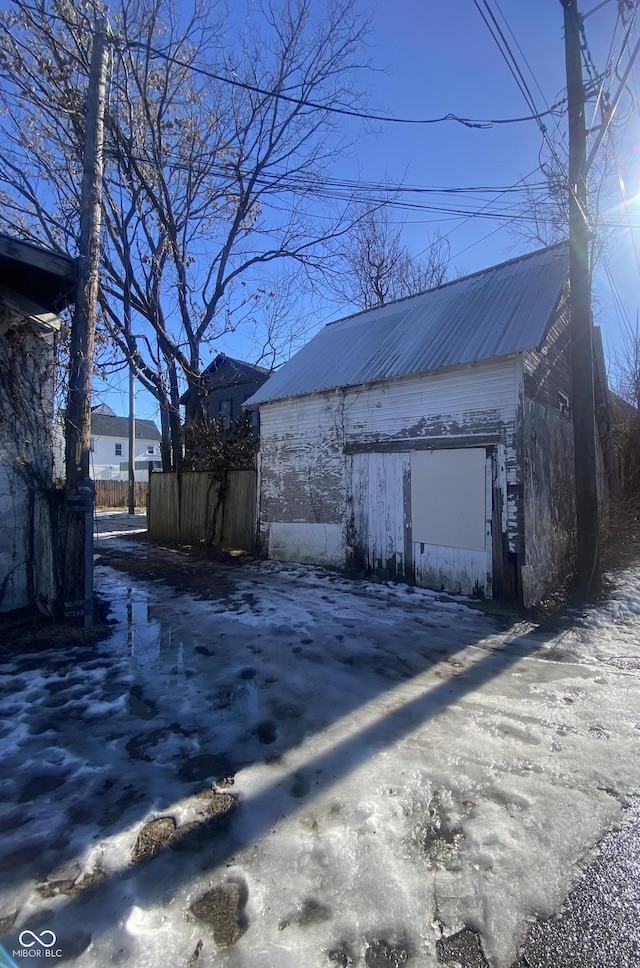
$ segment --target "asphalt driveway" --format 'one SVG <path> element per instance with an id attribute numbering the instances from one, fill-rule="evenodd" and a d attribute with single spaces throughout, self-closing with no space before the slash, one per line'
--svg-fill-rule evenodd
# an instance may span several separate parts
<path id="1" fill-rule="evenodd" d="M 353 965 L 580 966 L 628 968 L 639 963 L 637 813 L 639 778 L 640 569 L 621 572 L 604 604 L 537 625 L 524 618 L 485 614 L 465 602 L 398 585 L 352 581 L 320 569 L 155 547 L 144 537 L 144 519 L 101 516 L 96 573 L 98 592 L 110 609 L 110 625 L 103 639 L 6 654 L 2 661 L 1 783 L 2 811 L 0 935 L 8 958 L 22 965 L 39 949 L 59 963 L 277 968 Z"/>

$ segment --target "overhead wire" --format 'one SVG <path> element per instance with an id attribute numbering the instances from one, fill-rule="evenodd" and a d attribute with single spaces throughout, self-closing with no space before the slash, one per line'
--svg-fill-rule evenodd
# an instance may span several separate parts
<path id="1" fill-rule="evenodd" d="M 369 121 L 408 125 L 431 125 L 449 121 L 458 123 L 469 128 L 488 129 L 498 125 L 514 124 L 531 121 L 537 121 L 558 111 L 566 101 L 565 97 L 543 112 L 515 118 L 499 118 L 475 119 L 463 117 L 451 112 L 438 117 L 422 119 L 401 117 L 360 111 L 352 108 L 342 107 L 293 96 L 266 88 L 183 61 L 157 48 L 149 47 L 139 42 L 130 41 L 126 46 L 131 48 L 140 47 L 153 56 L 162 58 L 169 62 L 211 79 L 267 97 L 303 107 L 307 107 L 325 112 Z"/>
<path id="2" fill-rule="evenodd" d="M 499 4 L 498 0 L 494 0 L 495 5 L 505 25 L 506 29 L 510 35 L 531 77 L 541 96 L 545 108 L 551 110 L 548 100 L 537 78 L 537 77 L 515 35 L 506 17 Z M 566 141 L 566 133 L 561 126 L 561 119 L 555 111 L 551 117 L 555 126 L 555 131 L 561 141 Z"/>
<path id="3" fill-rule="evenodd" d="M 623 300 L 616 282 L 607 256 L 602 242 L 599 242 L 599 258 L 608 280 L 612 297 L 612 301 L 623 330 L 629 338 L 633 338 L 634 334 L 633 328 Z"/>
<path id="4" fill-rule="evenodd" d="M 520 45 L 501 8 L 498 0 L 494 0 L 495 6 L 503 20 L 506 28 L 510 35 L 522 59 L 538 90 L 547 109 L 551 110 L 544 92 Z M 532 94 L 531 99 L 533 103 Z"/>
<path id="5" fill-rule="evenodd" d="M 539 115 L 533 96 L 517 60 L 494 15 L 489 4 L 489 0 L 473 0 L 476 7 L 488 30 L 516 83 L 530 111 L 534 114 Z M 564 170 L 564 165 L 553 142 L 549 136 L 548 130 L 540 118 L 537 122 L 543 139 L 547 146 L 559 170 Z M 588 213 L 583 210 L 583 217 L 589 222 Z M 576 200 L 580 203 L 576 195 Z M 483 8 L 486 10 L 486 16 Z"/>
<path id="6" fill-rule="evenodd" d="M 301 106 L 375 122 L 414 125 L 428 125 L 451 121 L 473 128 L 483 128 L 535 120 L 558 164 L 562 164 L 548 135 L 543 118 L 557 118 L 559 108 L 567 102 L 564 97 L 542 111 L 538 110 L 532 93 L 508 41 L 489 5 L 488 0 L 482 0 L 487 16 L 477 0 L 473 1 L 492 35 L 531 113 L 523 117 L 508 118 L 472 119 L 449 113 L 439 117 L 420 119 L 372 113 L 295 97 L 283 92 L 273 91 L 180 60 L 159 49 L 144 47 L 154 56 L 163 58 L 187 69 L 220 82 Z M 487 192 L 495 192 L 497 197 L 486 202 L 480 210 L 476 210 L 393 201 L 389 203 L 412 210 L 430 211 L 452 217 L 462 217 L 465 221 L 471 218 L 480 217 L 516 220 L 527 217 L 507 212 L 489 213 L 484 210 L 493 205 L 506 192 L 518 192 L 517 182 L 515 186 L 503 187 L 476 186 L 453 188 L 424 188 L 413 186 L 399 189 L 402 193 L 421 194 L 465 194 Z M 341 184 L 327 185 L 318 193 L 319 197 L 344 199 L 340 192 L 348 188 L 377 194 L 390 191 L 388 186 L 371 184 L 365 186 Z M 544 94 L 496 0 L 496 6 L 519 52 L 543 98 Z M 309 183 L 296 186 L 306 191 L 315 191 L 315 187 Z M 291 180 L 283 189 L 293 191 L 296 187 Z M 134 42 L 127 46 L 142 47 L 146 45 Z M 605 81 L 602 74 L 601 85 Z"/>
<path id="7" fill-rule="evenodd" d="M 334 179 L 280 178 L 276 184 L 266 177 L 256 179 L 256 185 L 269 188 L 269 195 L 303 192 L 316 198 L 331 201 L 378 205 L 380 200 L 376 195 L 388 196 L 383 201 L 388 206 L 399 210 L 433 212 L 444 215 L 465 217 L 479 215 L 489 218 L 513 218 L 513 211 L 491 213 L 484 210 L 498 199 L 508 194 L 520 194 L 523 190 L 520 186 L 529 176 L 512 186 L 470 186 L 446 188 L 393 185 Z M 428 203 L 419 200 L 420 196 L 453 196 L 463 198 L 475 194 L 483 195 L 495 193 L 497 198 L 484 201 L 480 209 L 447 204 Z M 542 191 L 546 188 L 546 182 L 537 182 L 525 187 Z M 180 169 L 187 166 L 178 163 L 173 165 L 169 162 L 169 167 Z M 414 200 L 399 197 L 405 195 L 417 195 L 418 199 Z M 525 220 L 530 216 L 523 214 L 515 217 Z M 270 201 L 270 205 L 275 208 L 275 204 Z"/>
<path id="8" fill-rule="evenodd" d="M 598 110 L 603 111 L 603 106 L 607 107 L 609 100 L 609 91 L 605 91 L 605 86 L 607 81 L 619 67 L 625 47 L 628 43 L 632 30 L 637 10 L 637 4 L 631 22 L 622 41 L 622 45 L 617 60 L 617 65 L 613 69 L 614 52 L 616 41 L 616 37 L 620 24 L 624 24 L 619 7 L 607 56 L 604 69 L 600 75 L 598 75 L 589 46 L 583 17 L 579 25 L 581 36 L 583 61 L 590 75 L 594 90 L 597 94 L 594 105 L 591 124 L 587 127 L 587 135 L 591 134 L 595 126 L 595 121 Z"/>
<path id="9" fill-rule="evenodd" d="M 617 148 L 612 136 L 612 132 L 609 132 L 609 137 L 615 164 L 622 201 L 625 214 L 629 227 L 628 231 L 630 236 L 635 263 L 639 278 L 640 278 L 640 253 L 632 223 L 631 215 L 628 197 L 625 184 Z"/>
<path id="10" fill-rule="evenodd" d="M 546 128 L 540 119 L 551 112 L 539 112 L 527 82 L 509 43 L 502 30 L 491 8 L 488 0 L 473 0 L 474 4 L 479 12 L 520 91 L 532 115 L 536 120 L 544 138 L 548 139 Z"/>
<path id="11" fill-rule="evenodd" d="M 515 217 L 507 221 L 506 225 L 500 226 L 493 230 L 481 239 L 461 251 L 459 255 L 471 248 L 476 244 L 488 238 L 503 228 L 505 228 L 515 220 Z M 457 226 L 443 237 L 449 238 L 454 232 L 461 228 L 471 220 L 474 216 L 467 216 Z M 523 185 L 527 180 L 538 172 L 541 169 L 538 167 L 528 174 L 522 177 L 513 187 Z M 500 196 L 487 202 L 485 208 L 497 201 Z"/>

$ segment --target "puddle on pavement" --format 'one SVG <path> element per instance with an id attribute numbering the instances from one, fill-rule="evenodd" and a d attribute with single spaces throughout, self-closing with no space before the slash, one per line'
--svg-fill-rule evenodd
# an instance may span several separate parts
<path id="1" fill-rule="evenodd" d="M 151 593 L 107 579 L 102 590 L 111 603 L 112 633 L 91 648 L 70 647 L 11 659 L 11 705 L 4 699 L 3 718 L 11 715 L 11 729 L 6 731 L 0 785 L 4 816 L 0 866 L 15 869 L 17 879 L 45 876 L 53 863 L 64 863 L 76 854 L 78 845 L 137 826 L 150 811 L 161 811 L 252 763 L 279 755 L 280 725 L 273 720 L 268 700 L 278 687 L 278 672 L 262 654 L 258 659 L 250 647 L 255 633 L 251 626 L 234 621 L 228 624 L 209 613 L 206 625 L 202 620 L 202 612 L 172 600 L 168 607 Z"/>

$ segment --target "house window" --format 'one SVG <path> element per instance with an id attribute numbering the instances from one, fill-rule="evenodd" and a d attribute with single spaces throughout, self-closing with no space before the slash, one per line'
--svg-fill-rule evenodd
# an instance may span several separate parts
<path id="1" fill-rule="evenodd" d="M 116 443 L 115 446 L 115 456 L 122 456 L 122 443 Z"/>
<path id="2" fill-rule="evenodd" d="M 150 445 L 148 446 L 147 447 L 147 454 L 152 455 L 156 454 L 155 453 L 155 449 L 154 445 Z"/>
<path id="3" fill-rule="evenodd" d="M 220 401 L 219 407 L 219 411 L 221 418 L 222 426 L 224 430 L 228 430 L 231 424 L 232 406 L 232 399 L 225 399 Z"/>
<path id="4" fill-rule="evenodd" d="M 566 416 L 569 416 L 570 410 L 570 401 L 568 396 L 560 391 L 558 395 L 558 402 L 560 413 Z"/>
<path id="5" fill-rule="evenodd" d="M 90 452 L 93 453 L 95 449 L 95 438 L 90 438 Z"/>

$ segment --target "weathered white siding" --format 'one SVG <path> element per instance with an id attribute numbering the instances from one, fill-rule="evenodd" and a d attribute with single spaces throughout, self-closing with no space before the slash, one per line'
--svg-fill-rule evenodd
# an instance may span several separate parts
<path id="1" fill-rule="evenodd" d="M 397 575 L 427 585 L 444 586 L 453 591 L 491 593 L 491 531 L 486 549 L 470 556 L 468 551 L 426 545 L 411 538 L 411 451 L 427 447 L 490 447 L 494 456 L 500 450 L 502 468 L 511 473 L 512 493 L 503 495 L 503 505 L 508 510 L 511 497 L 514 511 L 500 516 L 500 522 L 517 519 L 515 498 L 518 485 L 515 444 L 518 382 L 515 357 L 341 391 L 332 391 L 261 406 L 261 475 L 260 498 L 261 548 L 282 559 L 311 561 L 343 567 L 349 564 L 378 572 L 384 577 Z M 485 498 L 491 518 L 492 470 L 490 459 Z"/>
<path id="2" fill-rule="evenodd" d="M 376 384 L 369 387 L 345 392 L 345 427 L 347 443 L 363 443 L 392 439 L 465 435 L 475 433 L 508 432 L 516 417 L 516 375 L 515 356 L 501 360 L 478 364 Z"/>
<path id="3" fill-rule="evenodd" d="M 348 538 L 351 555 L 357 570 L 367 569 L 385 577 L 401 576 L 409 581 L 413 581 L 413 562 L 411 537 L 410 456 L 409 452 L 393 453 L 373 453 L 354 454 L 351 458 L 352 480 L 353 521 Z"/>
<path id="4" fill-rule="evenodd" d="M 297 400 L 265 405 L 261 408 L 260 479 L 260 549 L 282 560 L 314 561 L 320 564 L 343 567 L 345 563 L 344 533 L 346 510 L 345 466 L 342 394 L 331 392 Z"/>
<path id="5" fill-rule="evenodd" d="M 483 448 L 429 452 L 417 451 L 393 453 L 356 453 L 352 458 L 353 504 L 353 527 L 348 538 L 352 560 L 356 567 L 386 579 L 399 577 L 422 586 L 458 593 L 492 597 L 491 477 L 492 461 Z M 474 480 L 455 482 L 459 490 L 468 484 L 470 500 L 476 505 L 478 533 L 475 540 L 451 534 L 445 541 L 429 540 L 428 534 L 415 525 L 421 511 L 432 504 L 436 515 L 440 512 L 463 515 L 455 500 L 446 510 L 441 505 L 448 499 L 428 486 L 418 497 L 415 490 L 419 483 L 417 465 L 426 457 L 441 457 L 451 465 L 459 455 L 466 457 L 471 452 L 480 455 L 479 471 Z"/>
<path id="6" fill-rule="evenodd" d="M 501 447 L 506 484 L 504 504 L 508 550 L 514 552 L 522 551 L 522 485 L 518 447 L 518 426 L 521 419 L 522 379 L 520 356 L 513 357 L 376 385 L 347 395 L 345 400 L 346 444 L 352 448 L 407 439 L 407 451 L 411 450 L 411 441 L 433 438 L 435 447 L 449 438 L 459 438 L 466 446 L 476 437 L 482 442 L 494 437 Z"/>

